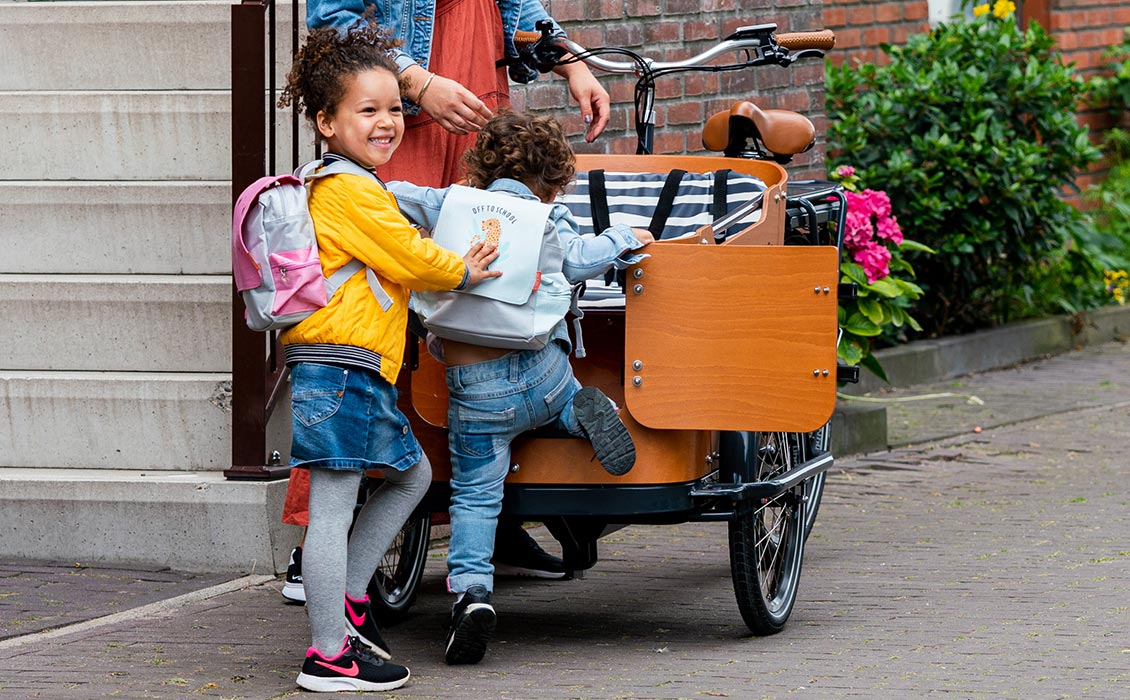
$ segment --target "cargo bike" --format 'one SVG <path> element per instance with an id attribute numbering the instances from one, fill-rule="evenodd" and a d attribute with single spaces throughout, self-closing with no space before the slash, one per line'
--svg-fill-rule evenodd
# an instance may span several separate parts
<path id="1" fill-rule="evenodd" d="M 502 513 L 544 523 L 561 545 L 566 567 L 579 576 L 598 562 L 599 538 L 626 525 L 727 521 L 733 584 L 741 617 L 754 634 L 768 635 L 782 630 L 795 603 L 806 539 L 816 517 L 827 469 L 833 465 L 828 432 L 838 381 L 851 380 L 851 368 L 837 367 L 837 299 L 852 290 L 839 285 L 839 252 L 845 205 L 841 189 L 828 182 L 790 183 L 780 163 L 812 145 L 814 132 L 806 117 L 740 102 L 710 119 L 703 132 L 704 145 L 722 156 L 652 156 L 654 78 L 688 70 L 732 70 L 770 64 L 787 65 L 804 56 L 819 56 L 834 43 L 830 32 L 775 35 L 775 24 L 742 28 L 710 50 L 684 61 L 661 64 L 620 49 L 588 50 L 552 35 L 550 26 L 524 37 L 520 69 L 547 71 L 563 60 L 583 60 L 602 71 L 636 74 L 637 155 L 578 155 L 578 181 L 587 180 L 587 196 L 573 191 L 565 200 L 581 224 L 630 221 L 629 207 L 666 210 L 648 259 L 608 279 L 588 284 L 581 299 L 584 357 L 572 359 L 575 373 L 582 385 L 597 387 L 616 402 L 637 446 L 636 466 L 624 476 L 611 476 L 594 460 L 588 442 L 543 429 L 514 441 Z M 412 336 L 400 388 L 402 407 L 432 464 L 434 481 L 421 506 L 401 531 L 370 585 L 370 597 L 386 625 L 404 616 L 413 604 L 424 569 L 433 513 L 446 513 L 450 494 L 444 368 L 428 354 L 421 339 Z M 615 188 L 635 179 L 661 182 L 669 192 L 652 202 L 638 192 L 626 198 Z M 627 55 L 632 61 L 605 61 L 600 53 Z M 679 201 L 681 188 L 695 192 Z"/>

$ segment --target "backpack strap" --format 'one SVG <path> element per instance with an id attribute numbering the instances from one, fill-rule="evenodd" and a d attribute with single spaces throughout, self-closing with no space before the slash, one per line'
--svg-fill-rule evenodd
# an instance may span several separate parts
<path id="1" fill-rule="evenodd" d="M 721 169 L 714 172 L 713 198 L 711 210 L 711 219 L 717 221 L 726 215 L 728 207 L 728 181 L 731 169 Z"/>
<path id="2" fill-rule="evenodd" d="M 579 359 L 586 357 L 586 352 L 583 341 L 582 328 L 581 322 L 585 314 L 579 303 L 585 288 L 584 282 L 573 285 L 571 292 L 570 307 L 569 312 L 573 315 L 574 343 L 574 356 Z"/>
<path id="3" fill-rule="evenodd" d="M 686 171 L 674 168 L 669 174 L 660 193 L 651 221 L 648 228 L 656 240 L 660 240 L 662 232 L 672 211 L 679 186 Z"/>
<path id="4" fill-rule="evenodd" d="M 384 290 L 372 269 L 368 268 L 359 260 L 353 259 L 326 279 L 326 287 L 327 299 L 331 298 L 346 281 L 363 268 L 366 270 L 366 278 L 371 291 L 383 311 L 387 312 L 394 302 L 390 295 Z M 335 174 L 355 174 L 381 182 L 375 173 L 347 159 L 333 160 L 319 171 L 323 161 L 319 159 L 305 164 L 295 171 L 295 176 L 303 182 Z"/>

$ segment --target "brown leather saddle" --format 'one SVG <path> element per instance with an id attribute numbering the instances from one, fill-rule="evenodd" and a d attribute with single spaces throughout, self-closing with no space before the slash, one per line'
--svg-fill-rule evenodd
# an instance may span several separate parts
<path id="1" fill-rule="evenodd" d="M 815 127 L 808 118 L 798 113 L 786 110 L 762 109 L 747 100 L 735 103 L 728 111 L 721 111 L 709 118 L 703 129 L 703 146 L 710 151 L 719 151 L 730 157 L 749 157 L 753 155 L 772 158 L 780 163 L 787 163 L 795 155 L 809 150 L 815 144 Z"/>

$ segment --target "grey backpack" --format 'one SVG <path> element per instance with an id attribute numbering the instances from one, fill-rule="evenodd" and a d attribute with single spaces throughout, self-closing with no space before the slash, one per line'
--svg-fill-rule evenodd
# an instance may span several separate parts
<path id="1" fill-rule="evenodd" d="M 413 292 L 411 304 L 428 330 L 438 337 L 477 345 L 508 349 L 541 349 L 547 344 L 555 326 L 564 319 L 572 304 L 573 289 L 562 271 L 564 251 L 554 224 L 550 219 L 553 206 L 500 193 L 453 185 L 446 194 L 432 237 L 441 247 L 463 254 L 477 238 L 499 245 L 500 257 L 490 268 L 503 270 L 503 277 L 486 281 L 466 291 Z"/>

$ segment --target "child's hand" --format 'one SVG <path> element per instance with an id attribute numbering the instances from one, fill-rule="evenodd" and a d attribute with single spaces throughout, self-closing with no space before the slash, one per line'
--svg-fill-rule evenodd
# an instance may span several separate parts
<path id="1" fill-rule="evenodd" d="M 649 230 L 638 228 L 631 228 L 637 240 L 642 244 L 647 245 L 656 241 L 653 235 Z"/>
<path id="2" fill-rule="evenodd" d="M 467 287 L 473 286 L 486 279 L 500 277 L 503 273 L 499 271 L 488 270 L 487 267 L 500 256 L 496 245 L 479 242 L 471 246 L 463 258 L 468 271 Z"/>

